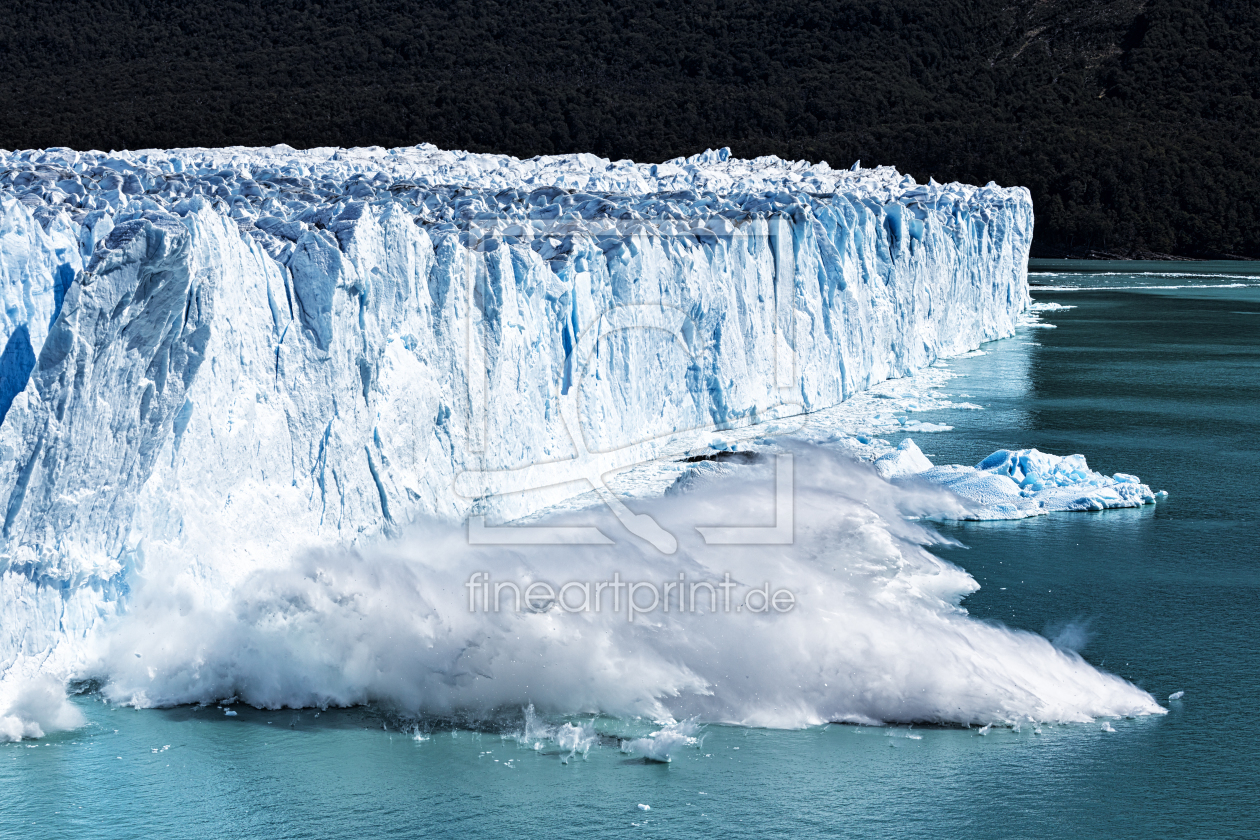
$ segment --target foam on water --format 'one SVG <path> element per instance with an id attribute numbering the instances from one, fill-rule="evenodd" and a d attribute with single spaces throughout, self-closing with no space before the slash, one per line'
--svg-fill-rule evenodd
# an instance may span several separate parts
<path id="1" fill-rule="evenodd" d="M 1037 270 L 1034 276 L 1039 279 L 1047 278 L 1070 277 L 1089 280 L 1094 283 L 1103 278 L 1114 277 L 1138 277 L 1167 278 L 1172 277 L 1214 279 L 1237 279 L 1256 280 L 1256 274 L 1224 273 L 1170 272 L 1111 272 L 1101 271 L 1077 272 L 1069 271 L 1065 272 L 1045 271 Z"/>
<path id="2" fill-rule="evenodd" d="M 1052 288 L 1056 291 L 1122 291 L 1145 290 L 1172 290 L 1195 289 L 1231 289 L 1260 287 L 1259 283 L 1232 283 L 1226 284 L 1206 283 L 1200 284 L 1182 284 L 1178 285 L 1158 284 L 1117 286 L 1099 285 L 1082 286 L 1068 285 L 1056 285 Z"/>

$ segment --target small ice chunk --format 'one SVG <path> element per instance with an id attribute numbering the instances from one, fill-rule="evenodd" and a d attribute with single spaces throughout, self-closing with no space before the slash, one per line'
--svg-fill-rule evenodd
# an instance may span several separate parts
<path id="1" fill-rule="evenodd" d="M 1177 691 L 1169 695 L 1168 700 L 1171 701 L 1179 700 L 1184 697 L 1185 691 Z"/>
<path id="2" fill-rule="evenodd" d="M 225 715 L 228 716 L 236 716 L 237 712 L 233 710 L 229 709 L 225 710 Z"/>
<path id="3" fill-rule="evenodd" d="M 1101 731 L 1105 733 L 1112 733 L 1116 732 L 1116 731 L 1109 721 L 1104 721 L 1101 727 Z"/>
<path id="4" fill-rule="evenodd" d="M 933 465 L 910 438 L 905 438 L 896 449 L 879 457 L 874 463 L 875 468 L 881 477 L 888 479 L 905 476 L 914 475 L 932 469 Z"/>
<path id="5" fill-rule="evenodd" d="M 643 811 L 647 811 L 651 810 L 649 805 L 641 803 L 637 805 L 638 809 Z"/>

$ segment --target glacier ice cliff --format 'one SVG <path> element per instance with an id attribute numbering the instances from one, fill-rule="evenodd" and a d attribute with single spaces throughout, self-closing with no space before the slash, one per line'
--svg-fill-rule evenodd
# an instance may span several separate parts
<path id="1" fill-rule="evenodd" d="M 1026 189 L 918 183 L 890 168 L 840 170 L 770 157 L 739 161 L 723 149 L 652 166 L 579 154 L 527 160 L 422 147 L 394 149 L 239 148 L 125 152 L 0 151 L 0 504 L 0 676 L 73 670 L 83 638 L 118 609 L 137 580 L 175 570 L 204 590 L 224 589 L 309 547 L 362 542 L 430 516 L 455 521 L 475 512 L 503 521 L 588 488 L 563 466 L 576 452 L 561 412 L 565 394 L 581 395 L 580 444 L 607 467 L 631 446 L 636 459 L 684 448 L 707 433 L 833 406 L 862 389 L 1010 334 L 1029 301 L 1025 266 L 1034 218 Z M 462 473 L 491 474 L 551 462 L 553 486 L 498 494 L 457 480 Z"/>

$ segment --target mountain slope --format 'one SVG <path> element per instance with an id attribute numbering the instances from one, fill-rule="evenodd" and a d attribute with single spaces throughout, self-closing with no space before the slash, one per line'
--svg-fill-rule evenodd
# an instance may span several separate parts
<path id="1" fill-rule="evenodd" d="M 415 3 L 398 0 L 347 0 L 168 4 L 151 0 L 88 0 L 9 8 L 0 21 L 0 147 L 127 148 L 287 143 L 294 146 L 434 144 L 524 155 L 577 151 L 654 161 L 728 145 L 741 157 L 766 154 L 896 166 L 920 178 L 1027 185 L 1037 208 L 1036 255 L 1160 252 L 1187 256 L 1260 255 L 1260 219 L 1251 198 L 1260 188 L 1260 7 L 1255 1 L 1200 3 L 1183 0 L 1011 0 L 870 2 L 711 0 L 496 2 Z"/>

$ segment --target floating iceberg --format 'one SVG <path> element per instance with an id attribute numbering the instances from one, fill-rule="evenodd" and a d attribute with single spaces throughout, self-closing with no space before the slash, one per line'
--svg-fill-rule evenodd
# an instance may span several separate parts
<path id="1" fill-rule="evenodd" d="M 1136 476 L 1120 473 L 1108 476 L 1090 470 L 1083 455 L 1057 456 L 1030 449 L 997 451 L 973 467 L 960 465 L 934 466 L 911 439 L 906 438 L 892 451 L 880 456 L 874 463 L 877 473 L 886 478 L 917 477 L 946 487 L 977 506 L 969 518 L 994 519 L 1022 518 L 1057 511 L 1099 511 L 1109 509 L 1138 507 L 1156 502 L 1165 492 L 1154 492 Z"/>

